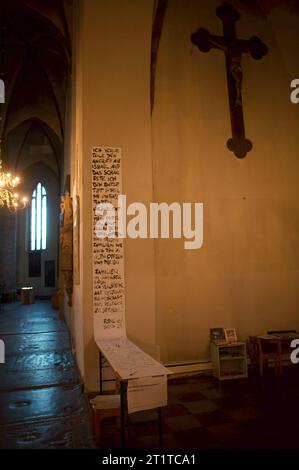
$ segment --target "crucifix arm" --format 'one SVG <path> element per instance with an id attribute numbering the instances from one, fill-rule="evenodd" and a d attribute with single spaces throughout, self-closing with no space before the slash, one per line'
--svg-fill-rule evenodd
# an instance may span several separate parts
<path id="1" fill-rule="evenodd" d="M 218 36 L 210 35 L 209 41 L 211 45 L 215 47 L 214 48 L 222 50 L 227 53 L 229 53 L 229 47 L 226 42 L 223 38 Z"/>
<path id="2" fill-rule="evenodd" d="M 247 53 L 251 55 L 254 59 L 258 60 L 262 58 L 263 56 L 267 54 L 268 50 L 267 46 L 257 37 L 256 36 L 252 36 L 249 40 L 237 39 L 235 42 L 235 48 L 240 54 L 245 53 Z"/>
<path id="3" fill-rule="evenodd" d="M 196 45 L 199 49 L 200 51 L 205 52 L 209 52 L 213 47 L 221 50 L 225 50 L 226 48 L 226 42 L 223 37 L 211 35 L 209 31 L 207 29 L 203 28 L 199 28 L 196 32 L 192 34 L 191 39 L 192 43 Z"/>
<path id="4" fill-rule="evenodd" d="M 252 36 L 249 40 L 237 39 L 232 39 L 230 40 L 221 36 L 211 35 L 207 29 L 203 28 L 199 28 L 196 32 L 192 34 L 191 41 L 203 52 L 209 52 L 213 48 L 218 49 L 223 51 L 230 56 L 236 55 L 240 55 L 240 57 L 242 53 L 247 53 L 251 55 L 254 59 L 258 60 L 262 58 L 268 51 L 267 47 L 257 36 Z"/>

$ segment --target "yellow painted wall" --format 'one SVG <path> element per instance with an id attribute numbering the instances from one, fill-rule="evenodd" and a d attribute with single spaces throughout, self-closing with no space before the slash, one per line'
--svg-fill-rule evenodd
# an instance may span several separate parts
<path id="1" fill-rule="evenodd" d="M 91 150 L 93 146 L 121 147 L 123 152 L 123 191 L 128 197 L 128 202 L 204 202 L 204 247 L 196 251 L 184 251 L 183 240 L 125 240 L 125 270 L 127 327 L 129 337 L 154 356 L 167 363 L 209 360 L 209 327 L 235 327 L 241 338 L 270 329 L 299 328 L 298 312 L 299 298 L 299 157 L 298 140 L 299 108 L 289 103 L 290 81 L 298 75 L 299 18 L 289 12 L 276 9 L 266 19 L 241 10 L 242 18 L 237 26 L 238 36 L 246 38 L 256 34 L 268 45 L 270 53 L 259 62 L 245 56 L 243 60 L 243 97 L 247 137 L 253 141 L 254 148 L 244 160 L 238 160 L 226 147 L 226 140 L 231 136 L 225 73 L 224 54 L 218 51 L 202 54 L 190 41 L 190 34 L 202 25 L 217 34 L 222 34 L 221 22 L 214 13 L 219 3 L 213 0 L 170 0 L 161 40 L 157 66 L 156 99 L 152 119 L 149 104 L 151 27 L 154 1 L 148 0 L 81 0 L 78 18 L 74 95 L 75 99 L 72 152 L 72 195 L 79 194 L 81 203 L 81 284 L 74 288 L 73 326 L 77 359 L 87 390 L 97 389 L 98 357 L 93 339 L 92 306 L 92 257 Z"/>
<path id="2" fill-rule="evenodd" d="M 162 359 L 168 363 L 209 359 L 209 327 L 235 327 L 241 338 L 270 329 L 298 328 L 299 290 L 299 149 L 298 144 L 299 108 L 290 103 L 290 81 L 299 74 L 298 46 L 299 42 L 299 18 L 288 12 L 275 9 L 266 20 L 241 10 L 242 17 L 237 26 L 238 37 L 247 38 L 256 34 L 269 46 L 269 53 L 259 62 L 248 56 L 243 57 L 243 99 L 247 137 L 253 141 L 253 149 L 244 160 L 238 160 L 226 147 L 226 141 L 230 135 L 230 126 L 224 56 L 221 51 L 201 52 L 190 42 L 190 35 L 200 27 L 205 27 L 215 34 L 222 34 L 221 21 L 216 17 L 215 10 L 219 3 L 215 1 L 170 0 L 162 37 L 157 67 L 156 100 L 153 118 L 153 147 L 155 198 L 161 201 L 199 201 L 204 203 L 204 247 L 197 251 L 185 251 L 180 241 L 158 241 L 156 245 L 157 303 L 157 341 L 161 348 Z"/>
<path id="3" fill-rule="evenodd" d="M 77 123 L 77 137 L 79 165 L 80 171 L 78 191 L 81 197 L 81 253 L 82 285 L 75 287 L 73 315 L 75 328 L 83 327 L 83 335 L 84 359 L 79 358 L 81 372 L 84 377 L 86 389 L 96 389 L 98 385 L 98 356 L 93 337 L 92 296 L 92 218 L 91 195 L 91 152 L 93 146 L 109 146 L 122 148 L 123 156 L 123 191 L 128 197 L 128 201 L 150 201 L 152 197 L 152 176 L 150 110 L 149 94 L 150 66 L 150 44 L 153 4 L 153 0 L 110 0 L 108 1 L 82 1 L 79 19 L 79 36 L 77 44 L 80 61 L 77 73 L 79 91 L 77 92 L 82 102 L 82 113 Z M 154 245 L 152 241 L 145 240 L 141 241 L 127 240 L 125 244 L 125 271 L 127 327 L 130 337 L 151 354 L 157 354 L 155 346 Z M 80 333 L 76 331 L 77 348 L 80 352 Z M 78 130 L 82 125 L 82 140 Z"/>

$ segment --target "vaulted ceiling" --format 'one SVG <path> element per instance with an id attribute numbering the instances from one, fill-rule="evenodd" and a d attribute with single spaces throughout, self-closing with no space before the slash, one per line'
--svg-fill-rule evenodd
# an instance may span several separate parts
<path id="1" fill-rule="evenodd" d="M 72 15 L 73 0 L 0 0 L 0 76 L 4 81 L 6 89 L 5 104 L 1 106 L 2 126 L 2 136 L 4 144 L 4 155 L 10 166 L 17 168 L 23 150 L 26 146 L 26 142 L 33 136 L 35 140 L 38 132 L 42 135 L 40 144 L 46 142 L 54 152 L 58 167 L 58 172 L 61 165 L 64 135 L 67 86 L 71 68 L 71 45 Z"/>

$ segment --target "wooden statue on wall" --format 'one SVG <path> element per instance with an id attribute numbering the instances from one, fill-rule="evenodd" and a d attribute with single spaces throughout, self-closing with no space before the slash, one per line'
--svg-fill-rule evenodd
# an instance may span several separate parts
<path id="1" fill-rule="evenodd" d="M 62 283 L 62 289 L 66 292 L 68 300 L 68 305 L 72 307 L 73 279 L 73 221 L 72 198 L 67 190 L 61 198 L 61 202 L 60 206 L 61 210 L 60 219 L 60 272 Z"/>

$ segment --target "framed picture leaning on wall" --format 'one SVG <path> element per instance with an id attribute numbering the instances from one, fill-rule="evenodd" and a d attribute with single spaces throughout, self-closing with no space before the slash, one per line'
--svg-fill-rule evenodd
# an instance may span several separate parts
<path id="1" fill-rule="evenodd" d="M 225 338 L 227 343 L 231 343 L 236 342 L 238 341 L 236 331 L 234 328 L 227 328 L 225 329 L 224 330 Z"/>

